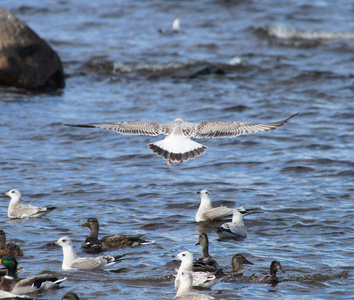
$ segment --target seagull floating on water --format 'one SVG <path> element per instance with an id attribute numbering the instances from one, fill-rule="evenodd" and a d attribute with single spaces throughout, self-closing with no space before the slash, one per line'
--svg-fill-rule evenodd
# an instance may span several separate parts
<path id="1" fill-rule="evenodd" d="M 214 208 L 212 207 L 211 198 L 211 193 L 207 190 L 202 190 L 198 192 L 201 198 L 201 202 L 198 210 L 195 217 L 196 222 L 200 222 L 209 221 L 217 219 L 221 219 L 229 215 L 232 215 L 235 209 L 232 209 L 225 206 L 222 206 Z M 245 209 L 242 207 L 238 207 L 240 208 L 236 208 L 240 213 L 245 215 L 253 213 L 261 213 L 263 212 L 261 208 L 257 208 Z"/>
<path id="2" fill-rule="evenodd" d="M 95 257 L 87 257 L 81 258 L 76 255 L 73 248 L 71 241 L 69 237 L 62 237 L 56 242 L 53 243 L 62 247 L 63 251 L 63 257 L 62 270 L 74 270 L 72 269 L 80 270 L 85 270 L 102 269 L 113 265 L 117 263 L 122 256 L 123 255 L 113 257 L 107 255 Z"/>
<path id="3" fill-rule="evenodd" d="M 158 32 L 162 34 L 167 35 L 176 34 L 180 32 L 180 20 L 178 18 L 173 21 L 172 26 L 171 28 L 164 28 L 158 29 Z"/>
<path id="4" fill-rule="evenodd" d="M 210 300 L 215 299 L 215 298 L 209 295 L 196 293 L 192 291 L 192 284 L 193 280 L 192 273 L 189 271 L 182 271 L 180 275 L 180 285 L 177 292 L 176 296 L 172 299 L 177 300 Z"/>
<path id="5" fill-rule="evenodd" d="M 10 219 L 27 218 L 33 218 L 40 217 L 50 212 L 56 208 L 56 207 L 51 206 L 43 207 L 38 207 L 31 205 L 22 205 L 20 202 L 22 194 L 21 193 L 18 189 L 12 189 L 4 194 L 12 198 L 11 199 L 8 208 L 8 216 Z"/>
<path id="6" fill-rule="evenodd" d="M 193 258 L 193 254 L 187 251 L 184 251 L 175 256 L 181 260 L 181 264 L 178 270 L 177 269 L 177 274 L 175 280 L 175 288 L 178 289 L 181 283 L 181 276 L 182 272 L 187 271 L 191 272 L 193 280 L 192 285 L 194 287 L 198 287 L 209 288 L 216 284 L 216 283 L 220 281 L 221 277 L 217 278 L 216 273 L 221 273 L 221 270 L 216 272 L 212 272 L 202 271 L 192 272 Z"/>
<path id="7" fill-rule="evenodd" d="M 186 122 L 179 118 L 170 123 L 164 123 L 141 121 L 129 121 L 112 123 L 94 124 L 66 124 L 64 125 L 76 127 L 98 128 L 112 130 L 124 135 L 130 134 L 135 135 L 143 135 L 150 136 L 167 135 L 164 139 L 148 145 L 149 149 L 158 155 L 168 161 L 169 166 L 174 162 L 183 162 L 200 156 L 208 147 L 191 140 L 191 138 L 230 138 L 245 134 L 267 131 L 274 129 L 286 123 L 297 114 L 295 114 L 286 119 L 277 122 L 265 123 L 231 122 L 204 122 L 196 123 Z"/>
<path id="8" fill-rule="evenodd" d="M 216 232 L 219 236 L 220 239 L 229 238 L 239 239 L 243 239 L 247 237 L 247 229 L 242 219 L 242 215 L 236 208 L 233 212 L 232 222 L 229 222 L 225 223 L 218 228 Z"/>

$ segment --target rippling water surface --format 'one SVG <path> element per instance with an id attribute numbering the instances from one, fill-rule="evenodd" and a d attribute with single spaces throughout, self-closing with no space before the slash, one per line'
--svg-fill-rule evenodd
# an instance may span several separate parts
<path id="1" fill-rule="evenodd" d="M 172 256 L 186 249 L 200 257 L 200 248 L 194 245 L 201 231 L 209 233 L 211 255 L 227 270 L 231 270 L 230 261 L 234 254 L 243 253 L 255 266 L 247 266 L 247 274 L 267 273 L 271 260 L 278 259 L 286 272 L 278 275 L 281 281 L 275 288 L 265 284 L 230 282 L 219 283 L 206 292 L 218 299 L 301 299 L 348 299 L 353 296 L 353 139 L 354 120 L 353 99 L 354 6 L 351 1 L 332 2 L 328 1 L 204 1 L 41 1 L 5 0 L 1 4 L 22 19 L 57 51 L 63 62 L 67 76 L 66 87 L 61 93 L 37 94 L 1 87 L 0 92 L 0 190 L 20 189 L 23 193 L 23 202 L 38 205 L 54 205 L 59 208 L 40 220 L 7 220 L 8 197 L 3 196 L 0 218 L 8 238 L 18 241 L 25 253 L 19 264 L 25 268 L 21 275 L 34 275 L 46 269 L 69 279 L 60 288 L 39 294 L 38 298 L 57 299 L 67 291 L 73 290 L 83 299 L 172 299 L 175 294 L 172 275 L 180 263 Z M 209 148 L 201 157 L 181 165 L 166 166 L 166 162 L 151 153 L 146 146 L 160 137 L 124 136 L 103 130 L 66 127 L 62 124 L 135 120 L 169 122 L 178 117 L 194 123 L 206 120 L 232 121 L 272 121 L 284 119 L 297 111 L 298 116 L 277 130 L 260 134 L 246 135 L 234 139 L 202 140 Z M 88 217 L 97 217 L 101 225 L 101 236 L 120 233 L 141 234 L 155 240 L 155 244 L 112 251 L 107 254 L 129 253 L 126 259 L 115 267 L 119 272 L 66 272 L 61 270 L 62 250 L 47 244 L 64 235 L 71 235 L 77 253 L 83 256 L 80 246 L 88 233 L 87 228 L 77 227 Z M 217 241 L 214 224 L 196 224 L 193 219 L 199 204 L 197 190 L 210 189 L 215 205 L 264 207 L 265 213 L 245 217 L 249 235 L 243 242 Z M 181 21 L 182 33 L 169 36 L 159 34 L 157 29 L 169 26 L 177 16 Z"/>

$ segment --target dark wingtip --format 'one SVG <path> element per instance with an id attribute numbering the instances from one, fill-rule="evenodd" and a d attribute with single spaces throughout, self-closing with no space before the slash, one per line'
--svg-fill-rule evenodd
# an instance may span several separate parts
<path id="1" fill-rule="evenodd" d="M 288 121 L 299 114 L 299 112 L 296 113 L 292 115 L 288 118 L 285 120 Z"/>
<path id="2" fill-rule="evenodd" d="M 96 126 L 89 124 L 64 124 L 65 126 L 78 127 L 90 128 L 94 128 Z"/>

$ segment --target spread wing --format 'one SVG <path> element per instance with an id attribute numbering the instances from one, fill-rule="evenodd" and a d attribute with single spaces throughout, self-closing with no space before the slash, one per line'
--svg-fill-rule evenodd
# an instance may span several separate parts
<path id="1" fill-rule="evenodd" d="M 195 124 L 195 128 L 192 135 L 196 138 L 215 138 L 236 137 L 240 135 L 251 133 L 256 133 L 271 130 L 283 125 L 288 122 L 292 118 L 298 114 L 297 113 L 288 118 L 280 121 L 268 123 L 259 123 L 237 122 L 203 122 Z"/>
<path id="2" fill-rule="evenodd" d="M 111 123 L 101 124 L 79 124 L 75 125 L 71 124 L 66 124 L 64 125 L 76 127 L 97 128 L 112 130 L 124 135 L 140 135 L 155 136 L 163 134 L 169 134 L 170 130 L 169 123 L 145 122 L 147 121 L 126 121 L 122 122 Z"/>
<path id="3" fill-rule="evenodd" d="M 205 220 L 212 220 L 225 217 L 226 216 L 231 215 L 233 214 L 233 210 L 225 206 L 219 206 L 221 207 L 214 208 L 203 213 L 202 218 Z"/>

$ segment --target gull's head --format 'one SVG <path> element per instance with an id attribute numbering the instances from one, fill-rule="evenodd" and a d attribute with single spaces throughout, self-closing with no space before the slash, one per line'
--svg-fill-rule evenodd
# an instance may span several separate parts
<path id="1" fill-rule="evenodd" d="M 211 202 L 211 193 L 207 190 L 200 190 L 202 191 L 197 192 L 200 196 L 201 197 L 201 201 L 203 202 L 205 201 L 206 203 Z"/>
<path id="2" fill-rule="evenodd" d="M 184 251 L 175 256 L 178 258 L 183 262 L 184 261 L 193 261 L 193 254 L 187 251 Z"/>
<path id="3" fill-rule="evenodd" d="M 175 123 L 179 125 L 183 123 L 184 122 L 181 118 L 177 118 L 174 120 L 174 124 Z"/>
<path id="4" fill-rule="evenodd" d="M 180 277 L 181 285 L 182 289 L 185 288 L 190 288 L 192 287 L 193 279 L 192 273 L 193 272 L 184 270 L 183 272 L 182 270 Z"/>
<path id="5" fill-rule="evenodd" d="M 71 245 L 71 241 L 69 237 L 68 236 L 64 236 L 64 237 L 59 238 L 59 240 L 53 243 L 56 245 L 63 247 Z"/>
<path id="6" fill-rule="evenodd" d="M 234 209 L 233 212 L 232 223 L 243 223 L 242 216 L 242 214 L 236 209 Z"/>
<path id="7" fill-rule="evenodd" d="M 208 196 L 209 198 L 211 194 L 210 193 L 208 190 L 203 190 L 196 192 L 202 196 L 200 197 L 204 196 Z"/>
<path id="8" fill-rule="evenodd" d="M 13 189 L 9 191 L 4 194 L 8 196 L 12 198 L 10 199 L 15 199 L 19 200 L 20 199 L 22 194 L 21 193 L 18 189 Z"/>

